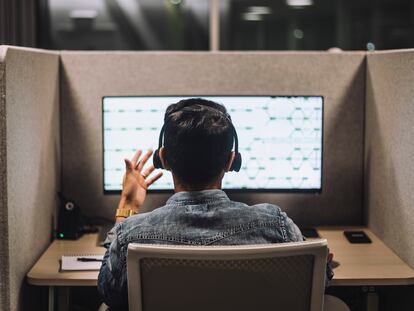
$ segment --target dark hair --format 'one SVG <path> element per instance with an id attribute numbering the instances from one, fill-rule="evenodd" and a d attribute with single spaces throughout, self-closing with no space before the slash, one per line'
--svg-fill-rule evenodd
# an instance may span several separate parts
<path id="1" fill-rule="evenodd" d="M 202 187 L 213 181 L 217 178 L 225 167 L 232 149 L 233 143 L 233 131 L 230 118 L 224 106 L 215 102 L 199 98 L 193 98 L 182 100 L 169 106 L 166 111 L 164 120 L 165 124 L 164 143 L 165 159 L 178 181 L 185 185 L 193 187 Z"/>

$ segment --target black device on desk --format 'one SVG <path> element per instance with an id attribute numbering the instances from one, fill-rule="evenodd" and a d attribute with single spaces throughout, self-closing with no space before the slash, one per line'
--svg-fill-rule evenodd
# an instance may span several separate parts
<path id="1" fill-rule="evenodd" d="M 83 235 L 83 231 L 81 229 L 81 213 L 79 208 L 73 201 L 65 199 L 61 193 L 58 193 L 60 204 L 58 212 L 58 223 L 56 235 L 57 239 L 66 239 L 75 240 L 79 238 Z"/>
<path id="2" fill-rule="evenodd" d="M 344 231 L 344 234 L 347 239 L 350 243 L 357 244 L 361 244 L 372 243 L 371 239 L 366 235 L 364 231 Z"/>

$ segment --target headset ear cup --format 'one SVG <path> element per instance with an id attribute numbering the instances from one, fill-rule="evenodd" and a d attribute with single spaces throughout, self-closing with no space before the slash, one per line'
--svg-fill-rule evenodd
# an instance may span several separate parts
<path id="1" fill-rule="evenodd" d="M 241 168 L 242 163 L 242 159 L 241 154 L 237 152 L 235 156 L 234 160 L 230 169 L 230 171 L 232 171 L 239 172 Z"/>
<path id="2" fill-rule="evenodd" d="M 163 166 L 159 156 L 159 149 L 158 149 L 154 151 L 153 158 L 153 164 L 155 168 L 159 169 L 163 169 Z"/>

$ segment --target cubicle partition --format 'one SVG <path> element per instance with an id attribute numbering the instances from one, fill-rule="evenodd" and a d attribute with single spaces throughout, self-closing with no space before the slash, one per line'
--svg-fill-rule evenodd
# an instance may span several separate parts
<path id="1" fill-rule="evenodd" d="M 287 194 L 265 193 L 231 194 L 232 198 L 249 203 L 271 202 L 279 205 L 300 225 L 317 225 L 362 224 L 363 149 L 365 86 L 365 53 L 359 52 L 336 53 L 314 52 L 223 52 L 217 53 L 190 52 L 61 52 L 62 160 L 62 185 L 64 194 L 77 202 L 85 213 L 112 219 L 117 203 L 118 195 L 103 195 L 102 168 L 102 96 L 142 95 L 323 95 L 325 100 L 324 113 L 323 182 L 321 194 L 309 194 L 291 193 Z M 163 205 L 168 195 L 149 194 L 144 210 L 149 210 Z M 139 148 L 139 142 L 131 141 L 131 147 Z"/>
<path id="2" fill-rule="evenodd" d="M 414 268 L 414 247 L 409 238 L 414 235 L 412 210 L 414 177 L 411 173 L 414 154 L 412 121 L 414 114 L 411 80 L 414 76 L 414 51 L 398 51 L 369 53 L 359 52 L 328 53 L 321 52 L 56 52 L 10 47 L 0 47 L 0 235 L 0 304 L 8 309 L 22 309 L 22 299 L 34 291 L 25 291 L 24 275 L 52 239 L 52 222 L 57 206 L 56 193 L 60 188 L 65 196 L 76 202 L 85 214 L 112 219 L 119 197 L 115 195 L 104 195 L 102 177 L 102 112 L 101 100 L 103 96 L 144 95 L 323 95 L 325 101 L 324 118 L 323 181 L 321 194 L 301 193 L 232 193 L 231 198 L 249 203 L 270 202 L 280 205 L 299 225 L 363 225 L 365 221 L 399 255 Z M 163 204 L 168 194 L 150 194 L 143 211 L 149 211 Z M 132 147 L 139 148 L 139 142 L 131 142 Z"/>
<path id="3" fill-rule="evenodd" d="M 366 125 L 365 154 L 365 203 L 368 225 L 384 242 L 412 267 L 414 267 L 414 202 L 414 92 L 414 50 L 409 50 L 368 53 L 367 58 Z"/>
<path id="4" fill-rule="evenodd" d="M 4 56 L 6 48 L 0 45 L 0 237 L 7 237 L 0 239 L 0 279 L 3 280 L 0 284 L 0 306 L 9 306 L 9 273 L 8 273 L 9 259 L 8 238 L 7 240 L 8 232 L 7 209 L 7 180 L 6 141 L 6 117 L 5 96 L 2 95 L 5 94 L 5 69 Z"/>
<path id="5" fill-rule="evenodd" d="M 1 47 L 0 72 L 0 211 L 0 305 L 6 310 L 31 309 L 27 306 L 37 300 L 28 299 L 33 293 L 27 287 L 24 281 L 26 273 L 49 244 L 52 236 L 52 219 L 56 206 L 56 192 L 59 188 L 60 180 L 59 105 L 59 53 L 45 51 L 10 47 Z"/>

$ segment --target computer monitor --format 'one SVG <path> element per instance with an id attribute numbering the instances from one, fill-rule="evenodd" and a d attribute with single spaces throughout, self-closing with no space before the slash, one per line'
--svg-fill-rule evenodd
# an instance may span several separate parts
<path id="1" fill-rule="evenodd" d="M 223 189 L 236 191 L 273 192 L 321 192 L 322 178 L 323 120 L 323 96 L 190 96 L 200 97 L 223 104 L 230 114 L 239 139 L 239 151 L 242 155 L 243 162 L 240 172 L 226 172 L 223 182 Z M 125 169 L 124 158 L 131 158 L 138 148 L 144 150 L 150 149 L 155 150 L 158 146 L 158 140 L 167 106 L 189 97 L 179 96 L 136 96 L 120 97 L 108 96 L 103 98 L 103 185 L 105 193 L 115 193 L 120 192 Z M 173 180 L 170 172 L 165 171 L 163 176 L 149 188 L 154 192 L 172 191 L 173 187 Z"/>

